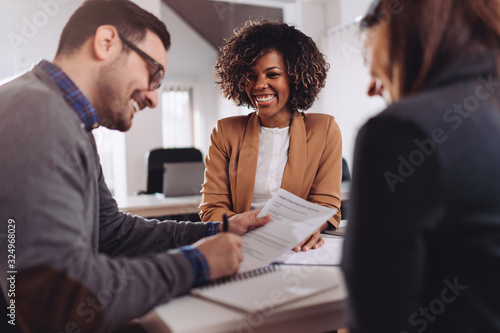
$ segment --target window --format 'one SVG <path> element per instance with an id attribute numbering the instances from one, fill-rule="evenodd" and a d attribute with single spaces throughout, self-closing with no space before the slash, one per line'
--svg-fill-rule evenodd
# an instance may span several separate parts
<path id="1" fill-rule="evenodd" d="M 113 196 L 120 197 L 126 196 L 127 191 L 126 178 L 125 155 L 125 137 L 124 133 L 114 130 L 110 130 L 101 126 L 98 128 L 93 130 L 92 133 L 94 136 L 102 168 L 106 183 Z"/>
<path id="2" fill-rule="evenodd" d="M 194 114 L 192 96 L 192 88 L 189 86 L 167 86 L 162 93 L 162 143 L 164 148 L 186 147 L 190 147 L 194 146 Z"/>

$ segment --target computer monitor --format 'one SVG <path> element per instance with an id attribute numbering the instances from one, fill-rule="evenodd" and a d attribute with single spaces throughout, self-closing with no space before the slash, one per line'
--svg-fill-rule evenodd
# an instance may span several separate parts
<path id="1" fill-rule="evenodd" d="M 200 193 L 204 179 L 204 173 L 205 167 L 203 162 L 199 161 L 197 162 L 174 162 L 164 163 L 163 190 L 163 194 L 168 197 L 177 196 L 198 195 Z"/>

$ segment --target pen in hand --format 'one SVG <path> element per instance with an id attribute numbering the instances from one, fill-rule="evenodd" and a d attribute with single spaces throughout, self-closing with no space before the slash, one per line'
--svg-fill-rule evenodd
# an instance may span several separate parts
<path id="1" fill-rule="evenodd" d="M 225 212 L 222 213 L 223 221 L 223 232 L 228 232 L 228 220 L 227 216 Z"/>

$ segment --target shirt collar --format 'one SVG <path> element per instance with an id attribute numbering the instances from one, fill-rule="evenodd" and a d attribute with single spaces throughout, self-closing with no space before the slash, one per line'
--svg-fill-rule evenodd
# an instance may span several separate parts
<path id="1" fill-rule="evenodd" d="M 78 115 L 82 123 L 82 127 L 89 131 L 99 126 L 99 116 L 95 109 L 87 98 L 71 79 L 58 67 L 52 63 L 42 59 L 38 65 L 41 69 L 45 71 L 55 83 L 64 95 L 64 97 Z"/>

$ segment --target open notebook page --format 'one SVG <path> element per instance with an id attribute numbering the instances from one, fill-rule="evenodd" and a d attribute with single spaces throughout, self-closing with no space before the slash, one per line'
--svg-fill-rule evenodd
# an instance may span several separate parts
<path id="1" fill-rule="evenodd" d="M 248 274 L 243 277 L 241 275 L 225 282 L 192 289 L 190 294 L 224 305 L 243 311 L 250 313 L 265 311 L 328 290 L 339 287 L 339 281 L 336 277 L 334 267 L 308 266 L 270 266 L 272 269 L 257 270 L 255 274 Z"/>

